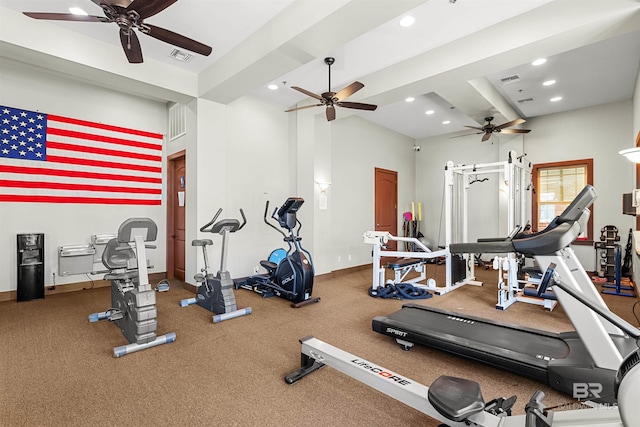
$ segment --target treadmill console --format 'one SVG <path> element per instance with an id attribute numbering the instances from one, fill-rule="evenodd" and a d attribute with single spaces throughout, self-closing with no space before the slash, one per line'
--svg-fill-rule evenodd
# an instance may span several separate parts
<path id="1" fill-rule="evenodd" d="M 591 185 L 586 185 L 571 203 L 564 210 L 557 219 L 559 223 L 570 221 L 578 221 L 585 209 L 587 209 L 594 202 L 597 197 L 595 190 Z"/>

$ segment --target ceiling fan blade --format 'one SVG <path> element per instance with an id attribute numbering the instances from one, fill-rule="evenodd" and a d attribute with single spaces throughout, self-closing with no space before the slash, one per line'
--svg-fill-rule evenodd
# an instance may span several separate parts
<path id="1" fill-rule="evenodd" d="M 333 105 L 328 105 L 326 109 L 326 116 L 328 121 L 331 121 L 335 119 L 335 109 Z"/>
<path id="2" fill-rule="evenodd" d="M 491 138 L 491 133 L 485 133 L 483 136 L 481 141 L 484 142 Z"/>
<path id="3" fill-rule="evenodd" d="M 377 109 L 377 105 L 363 103 L 353 102 L 338 102 L 337 105 L 341 107 L 355 109 L 366 110 L 373 111 Z"/>
<path id="4" fill-rule="evenodd" d="M 291 88 L 300 92 L 308 96 L 322 101 L 324 100 L 321 96 L 314 93 L 306 90 L 302 88 L 295 86 L 291 86 Z"/>
<path id="5" fill-rule="evenodd" d="M 152 37 L 178 47 L 206 56 L 208 56 L 212 51 L 211 47 L 166 29 L 148 24 L 144 24 L 149 29 L 143 32 Z"/>
<path id="6" fill-rule="evenodd" d="M 76 21 L 87 22 L 110 22 L 106 17 L 102 17 L 89 15 L 77 15 L 65 13 L 47 13 L 27 12 L 23 12 L 23 14 L 30 17 L 35 19 L 48 20 Z"/>
<path id="7" fill-rule="evenodd" d="M 133 30 L 130 30 L 128 35 L 126 31 L 121 29 L 120 32 L 120 37 L 122 46 L 129 63 L 142 63 L 143 61 L 142 52 L 138 37 Z"/>
<path id="8" fill-rule="evenodd" d="M 502 129 L 497 132 L 504 133 L 517 133 L 519 134 L 524 133 L 528 133 L 532 130 L 526 129 Z"/>
<path id="9" fill-rule="evenodd" d="M 168 7 L 178 0 L 132 0 L 134 1 L 128 5 L 127 11 L 135 10 L 138 14 L 140 16 L 140 20 L 143 20 L 160 12 Z"/>
<path id="10" fill-rule="evenodd" d="M 483 131 L 484 131 L 484 129 L 480 127 L 479 127 L 464 125 L 464 127 L 478 130 Z"/>
<path id="11" fill-rule="evenodd" d="M 346 98 L 350 96 L 364 87 L 364 84 L 361 83 L 357 81 L 353 83 L 344 88 L 335 94 L 333 97 L 334 98 L 339 101 Z"/>
<path id="12" fill-rule="evenodd" d="M 462 137 L 474 135 L 480 134 L 482 132 L 476 132 L 478 133 L 467 134 L 452 136 L 448 138 L 450 139 Z"/>
<path id="13" fill-rule="evenodd" d="M 525 122 L 526 120 L 519 118 L 512 121 L 496 126 L 495 127 L 494 129 L 500 130 L 501 129 L 509 127 L 520 124 Z"/>
<path id="14" fill-rule="evenodd" d="M 310 105 L 299 107 L 292 108 L 287 110 L 284 111 L 286 112 L 290 112 L 305 109 L 320 106 L 324 105 L 322 104 L 313 104 L 315 105 Z"/>

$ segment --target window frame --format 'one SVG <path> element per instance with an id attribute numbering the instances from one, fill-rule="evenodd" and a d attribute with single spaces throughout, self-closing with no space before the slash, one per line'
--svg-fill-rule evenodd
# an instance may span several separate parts
<path id="1" fill-rule="evenodd" d="M 582 159 L 558 162 L 534 164 L 532 168 L 532 181 L 535 189 L 539 188 L 539 182 L 540 170 L 545 169 L 558 169 L 572 167 L 586 166 L 586 176 L 587 184 L 593 185 L 593 158 Z M 592 246 L 594 242 L 593 226 L 594 218 L 594 207 L 591 205 L 590 210 L 591 214 L 588 221 L 587 228 L 587 238 L 582 240 L 575 240 L 572 244 L 579 245 L 588 245 Z M 532 192 L 532 231 L 536 232 L 542 230 L 537 230 L 538 224 L 538 213 L 539 197 L 537 192 Z"/>

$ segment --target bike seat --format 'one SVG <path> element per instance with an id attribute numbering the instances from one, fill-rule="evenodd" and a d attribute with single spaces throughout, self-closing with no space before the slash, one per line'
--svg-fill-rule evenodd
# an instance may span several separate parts
<path id="1" fill-rule="evenodd" d="M 212 240 L 208 239 L 197 239 L 192 241 L 192 246 L 200 246 L 213 245 L 213 244 Z"/>
<path id="2" fill-rule="evenodd" d="M 439 413 L 448 419 L 459 422 L 468 418 L 469 416 L 484 410 L 485 405 L 481 391 L 480 386 L 477 382 L 461 378 L 446 376 L 440 376 L 430 386 L 428 392 L 428 400 Z"/>

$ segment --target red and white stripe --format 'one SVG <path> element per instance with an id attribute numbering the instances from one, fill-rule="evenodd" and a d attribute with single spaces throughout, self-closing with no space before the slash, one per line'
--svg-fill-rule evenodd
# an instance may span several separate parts
<path id="1" fill-rule="evenodd" d="M 71 203 L 125 204 L 160 205 L 162 195 L 162 135 L 102 124 L 52 115 L 47 116 L 47 161 L 33 161 L 3 158 L 0 164 L 0 201 Z"/>

